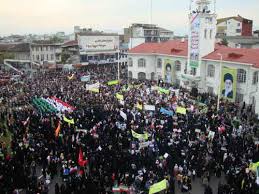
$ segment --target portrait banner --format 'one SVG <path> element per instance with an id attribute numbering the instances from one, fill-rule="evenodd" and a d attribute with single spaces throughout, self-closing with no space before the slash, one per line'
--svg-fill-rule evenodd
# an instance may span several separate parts
<path id="1" fill-rule="evenodd" d="M 169 59 L 165 59 L 164 62 L 164 78 L 165 82 L 171 84 L 173 80 L 173 61 Z"/>
<path id="2" fill-rule="evenodd" d="M 236 97 L 236 93 L 237 75 L 237 70 L 232 68 L 224 67 L 222 69 L 221 80 L 221 84 L 220 88 L 221 96 L 233 102 L 235 101 Z"/>

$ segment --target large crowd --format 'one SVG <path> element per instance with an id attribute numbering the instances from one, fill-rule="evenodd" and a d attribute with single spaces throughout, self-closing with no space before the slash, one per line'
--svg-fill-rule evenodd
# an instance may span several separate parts
<path id="1" fill-rule="evenodd" d="M 196 179 L 200 179 L 205 189 L 198 194 L 213 194 L 210 182 L 212 177 L 216 177 L 225 181 L 218 185 L 218 194 L 254 194 L 259 191 L 256 182 L 256 173 L 249 168 L 250 164 L 259 161 L 259 149 L 254 140 L 257 134 L 258 126 L 258 118 L 253 114 L 252 107 L 245 104 L 241 106 L 221 99 L 220 110 L 216 108 L 217 98 L 206 93 L 194 95 L 189 91 L 183 88 L 176 88 L 163 82 L 149 81 L 127 80 L 123 74 L 119 83 L 110 86 L 106 83 L 111 80 L 116 80 L 116 67 L 90 67 L 72 72 L 54 71 L 42 72 L 21 76 L 18 81 L 14 80 L 2 85 L 0 89 L 0 133 L 4 136 L 10 132 L 11 140 L 9 148 L 6 142 L 0 142 L 0 193 L 19 193 L 20 188 L 28 194 L 43 193 L 48 193 L 53 179 L 58 176 L 62 177 L 62 181 L 55 184 L 55 194 L 86 193 L 148 193 L 152 185 L 166 179 L 166 189 L 160 192 L 174 194 L 177 188 L 184 193 L 192 193 L 192 182 Z M 73 112 L 66 112 L 60 113 L 39 111 L 32 103 L 35 98 L 54 96 L 76 108 Z M 99 92 L 94 92 L 86 89 L 86 84 L 92 84 L 100 82 Z M 86 83 L 79 80 L 82 75 L 91 75 L 91 80 Z M 61 114 L 74 120 L 74 124 L 66 123 L 62 118 Z M 81 165 L 78 160 L 81 151 L 85 163 Z M 60 131 L 57 137 L 55 131 L 60 122 Z M 178 107 L 185 109 L 186 113 L 177 112 Z M 145 104 L 156 108 L 154 109 L 145 109 Z M 123 95 L 123 99 L 118 99 L 117 94 Z M 169 92 L 161 92 L 161 88 Z M 73 73 L 73 79 L 68 79 Z"/>

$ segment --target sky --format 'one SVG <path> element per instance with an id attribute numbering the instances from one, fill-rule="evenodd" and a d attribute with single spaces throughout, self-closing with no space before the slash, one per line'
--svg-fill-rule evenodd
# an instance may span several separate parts
<path id="1" fill-rule="evenodd" d="M 45 34 L 55 33 L 59 31 L 63 31 L 67 33 L 73 32 L 73 26 L 78 25 L 83 27 L 116 32 L 123 32 L 123 28 L 127 27 L 132 23 L 150 23 L 150 0 L 0 0 L 0 36 L 12 34 Z M 178 35 L 183 35 L 187 34 L 189 0 L 153 0 L 152 19 L 152 23 L 157 24 L 162 27 L 172 30 Z M 259 0 L 217 0 L 216 7 L 218 18 L 240 15 L 246 18 L 254 20 L 254 30 L 259 29 Z"/>

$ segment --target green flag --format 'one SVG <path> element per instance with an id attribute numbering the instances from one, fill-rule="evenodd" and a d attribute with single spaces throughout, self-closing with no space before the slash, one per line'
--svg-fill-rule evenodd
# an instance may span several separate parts
<path id="1" fill-rule="evenodd" d="M 158 192 L 165 190 L 167 186 L 167 182 L 165 178 L 164 180 L 154 184 L 151 186 L 150 185 L 149 194 L 159 193 Z"/>
<path id="2" fill-rule="evenodd" d="M 113 81 L 109 81 L 108 84 L 110 86 L 119 84 L 119 80 L 111 80 Z"/>

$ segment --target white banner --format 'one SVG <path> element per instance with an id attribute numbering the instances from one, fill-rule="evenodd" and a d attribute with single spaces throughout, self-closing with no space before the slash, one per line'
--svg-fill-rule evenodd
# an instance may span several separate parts
<path id="1" fill-rule="evenodd" d="M 90 81 L 90 75 L 86 75 L 88 76 L 81 76 L 81 78 L 80 78 L 82 82 L 86 82 Z"/>
<path id="2" fill-rule="evenodd" d="M 127 115 L 122 111 L 120 111 L 120 116 L 125 120 L 127 120 Z"/>
<path id="3" fill-rule="evenodd" d="M 98 82 L 94 84 L 86 84 L 86 90 L 97 89 L 99 89 L 100 85 L 100 83 Z"/>
<path id="4" fill-rule="evenodd" d="M 144 110 L 153 111 L 155 111 L 155 106 L 153 105 L 144 105 Z"/>

